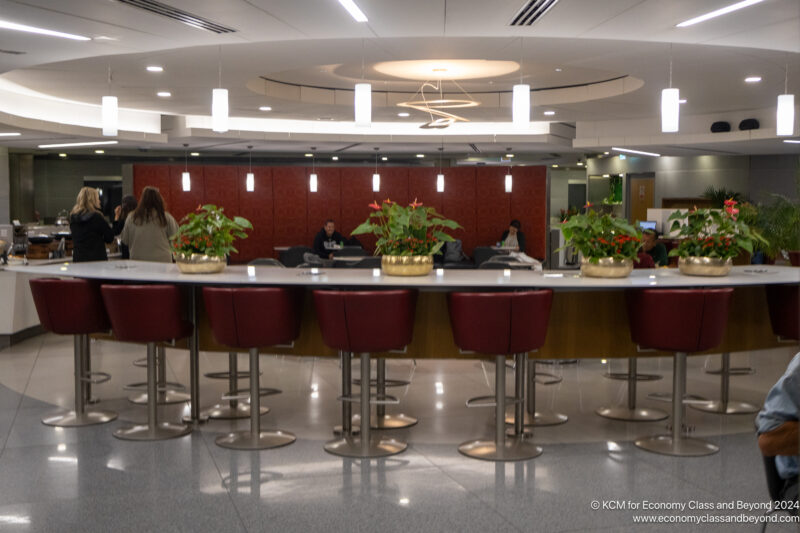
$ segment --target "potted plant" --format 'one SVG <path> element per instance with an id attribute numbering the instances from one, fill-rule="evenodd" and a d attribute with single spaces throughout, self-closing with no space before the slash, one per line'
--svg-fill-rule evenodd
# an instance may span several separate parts
<path id="1" fill-rule="evenodd" d="M 694 209 L 687 212 L 675 211 L 668 220 L 672 221 L 671 231 L 678 231 L 677 236 L 682 239 L 677 247 L 669 251 L 669 256 L 679 256 L 679 268 L 682 274 L 706 276 L 723 276 L 728 274 L 732 266 L 732 259 L 744 250 L 752 254 L 754 244 L 759 243 L 766 246 L 766 240 L 758 233 L 737 217 L 739 211 L 736 200 L 731 199 L 724 201 L 724 210 L 708 209 Z"/>
<path id="2" fill-rule="evenodd" d="M 581 254 L 581 273 L 586 276 L 593 277 L 619 278 L 628 276 L 633 268 L 633 261 L 638 260 L 637 255 L 641 242 L 641 233 L 625 220 L 609 214 L 598 214 L 589 202 L 585 207 L 586 213 L 572 216 L 560 225 L 565 238 L 566 246 L 574 246 Z"/>
<path id="3" fill-rule="evenodd" d="M 405 208 L 387 198 L 382 204 L 374 202 L 368 206 L 373 210 L 367 220 L 357 227 L 350 235 L 355 235 L 373 233 L 377 238 L 375 255 L 382 255 L 381 266 L 385 273 L 391 275 L 424 275 L 430 272 L 433 266 L 433 255 L 440 251 L 445 242 L 455 240 L 443 230 L 462 228 L 459 224 L 442 216 L 432 207 L 426 207 L 416 200 Z"/>
<path id="4" fill-rule="evenodd" d="M 771 258 L 775 258 L 785 251 L 788 255 L 793 266 L 800 266 L 800 200 L 794 200 L 780 194 L 772 194 L 770 200 L 766 203 L 759 205 L 756 225 L 768 243 L 762 250 Z"/>
<path id="5" fill-rule="evenodd" d="M 180 271 L 184 273 L 210 273 L 221 272 L 226 264 L 226 257 L 232 252 L 237 251 L 233 244 L 237 238 L 242 239 L 247 237 L 245 229 L 252 229 L 252 225 L 247 219 L 237 216 L 230 220 L 224 213 L 224 209 L 215 205 L 209 204 L 197 207 L 194 212 L 187 215 L 182 219 L 178 232 L 172 237 L 173 255 Z"/>

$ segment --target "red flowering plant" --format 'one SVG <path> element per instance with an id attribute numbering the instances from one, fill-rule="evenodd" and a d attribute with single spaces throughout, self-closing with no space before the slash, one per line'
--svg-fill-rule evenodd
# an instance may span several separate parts
<path id="1" fill-rule="evenodd" d="M 669 251 L 669 256 L 677 256 L 685 258 L 694 256 L 726 259 L 738 256 L 742 250 L 752 253 L 754 244 L 759 243 L 763 245 L 767 244 L 765 240 L 758 232 L 753 230 L 743 221 L 738 218 L 739 211 L 737 207 L 738 203 L 732 198 L 724 201 L 724 209 L 699 209 L 695 208 L 687 212 L 675 211 L 667 220 L 672 221 L 671 232 L 678 231 L 677 236 L 682 239 L 677 247 Z"/>
<path id="2" fill-rule="evenodd" d="M 236 239 L 247 238 L 246 229 L 252 229 L 252 225 L 247 219 L 237 216 L 230 220 L 224 213 L 224 209 L 211 204 L 200 206 L 193 212 L 186 215 L 182 220 L 178 231 L 172 238 L 172 247 L 175 254 L 187 256 L 194 254 L 199 254 L 217 257 L 224 257 L 238 250 L 232 245 Z"/>
<path id="3" fill-rule="evenodd" d="M 564 235 L 566 246 L 573 246 L 588 260 L 592 263 L 596 263 L 603 258 L 612 257 L 618 260 L 631 259 L 638 261 L 637 255 L 641 242 L 641 233 L 625 220 L 617 218 L 610 214 L 598 214 L 591 203 L 587 203 L 585 207 L 587 213 L 573 215 L 562 222 L 560 227 Z"/>
<path id="4" fill-rule="evenodd" d="M 372 211 L 366 221 L 353 230 L 352 235 L 373 233 L 377 238 L 375 255 L 432 255 L 438 253 L 446 241 L 454 241 L 453 237 L 446 233 L 444 229 L 457 229 L 462 228 L 458 223 L 443 216 L 432 207 L 427 207 L 415 200 L 406 208 L 386 198 L 381 205 L 376 201 L 369 205 Z"/>

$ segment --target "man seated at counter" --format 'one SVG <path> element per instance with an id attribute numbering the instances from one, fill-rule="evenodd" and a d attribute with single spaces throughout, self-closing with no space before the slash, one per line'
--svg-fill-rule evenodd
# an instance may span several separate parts
<path id="1" fill-rule="evenodd" d="M 783 500 L 798 500 L 798 449 L 800 445 L 798 429 L 798 417 L 800 417 L 800 353 L 797 353 L 789 364 L 785 373 L 769 391 L 762 409 L 756 417 L 756 423 L 758 434 L 758 445 L 763 455 L 769 457 L 776 456 L 775 464 L 779 475 L 785 482 L 780 494 Z"/>
<path id="2" fill-rule="evenodd" d="M 501 242 L 500 246 L 504 248 L 511 249 L 515 252 L 525 252 L 526 244 L 524 233 L 521 230 L 521 224 L 519 220 L 515 219 L 511 221 L 508 229 L 504 231 L 501 237 Z"/>
<path id="3" fill-rule="evenodd" d="M 346 239 L 340 233 L 335 230 L 335 223 L 333 219 L 327 219 L 324 224 L 323 228 L 318 232 L 314 239 L 312 247 L 314 253 L 323 259 L 333 259 L 334 254 L 334 250 L 339 248 Z"/>
<path id="4" fill-rule="evenodd" d="M 663 243 L 657 241 L 658 235 L 656 231 L 651 229 L 647 229 L 643 231 L 642 238 L 642 250 L 653 258 L 656 267 L 667 266 L 669 262 L 667 251 Z"/>

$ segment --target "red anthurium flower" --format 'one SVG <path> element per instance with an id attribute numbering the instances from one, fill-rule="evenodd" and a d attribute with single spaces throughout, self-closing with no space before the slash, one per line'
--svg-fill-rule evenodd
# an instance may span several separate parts
<path id="1" fill-rule="evenodd" d="M 383 203 L 388 204 L 390 204 L 395 203 L 393 202 L 388 198 L 384 200 Z"/>
<path id="2" fill-rule="evenodd" d="M 410 206 L 415 208 L 423 205 L 422 203 L 417 201 L 417 198 L 415 198 L 413 202 L 410 205 Z"/>
<path id="3" fill-rule="evenodd" d="M 375 210 L 381 210 L 381 206 L 377 204 L 377 201 L 372 202 L 374 203 L 369 204 L 369 208 L 370 207 Z"/>
<path id="4" fill-rule="evenodd" d="M 724 201 L 724 205 L 727 206 L 732 206 L 730 207 L 737 205 L 738 202 L 737 202 L 731 198 L 729 199 Z"/>
<path id="5" fill-rule="evenodd" d="M 593 206 L 594 205 L 590 202 L 588 202 L 583 206 L 585 210 L 586 209 L 587 209 Z"/>

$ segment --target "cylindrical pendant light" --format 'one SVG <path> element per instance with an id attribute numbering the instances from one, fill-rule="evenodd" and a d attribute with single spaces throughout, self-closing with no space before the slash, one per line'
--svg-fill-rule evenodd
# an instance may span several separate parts
<path id="1" fill-rule="evenodd" d="M 371 83 L 359 83 L 355 85 L 354 110 L 355 126 L 371 126 L 371 109 L 372 105 L 371 92 Z"/>
<path id="2" fill-rule="evenodd" d="M 776 126 L 776 135 L 781 136 L 791 136 L 794 132 L 794 94 L 788 94 L 788 64 L 785 73 L 785 83 L 784 94 L 779 95 L 777 101 Z"/>
<path id="3" fill-rule="evenodd" d="M 228 130 L 229 107 L 228 102 L 228 89 L 217 88 L 212 90 L 212 130 L 216 132 L 227 132 Z"/>
<path id="4" fill-rule="evenodd" d="M 513 86 L 512 101 L 512 122 L 516 127 L 525 128 L 529 127 L 530 119 L 530 85 L 526 84 L 518 84 Z"/>
<path id="5" fill-rule="evenodd" d="M 309 176 L 309 191 L 315 194 L 318 190 L 318 177 L 315 171 L 315 157 L 316 156 L 312 155 L 312 172 Z M 316 147 L 311 147 L 313 151 Z"/>
<path id="6" fill-rule="evenodd" d="M 252 171 L 252 150 L 253 146 L 248 146 L 249 154 L 249 170 L 246 176 L 246 192 L 253 192 L 255 184 L 254 179 L 254 174 Z"/>
<path id="7" fill-rule="evenodd" d="M 182 173 L 182 190 L 185 192 L 189 192 L 191 189 L 191 181 L 190 174 L 188 171 L 188 144 L 184 144 L 185 152 L 185 169 Z"/>
<path id="8" fill-rule="evenodd" d="M 442 139 L 442 144 L 439 150 L 439 173 L 437 174 L 436 187 L 437 192 L 441 193 L 444 192 L 445 183 L 444 182 L 444 175 L 442 171 L 442 165 L 443 143 Z"/>
<path id="9" fill-rule="evenodd" d="M 116 96 L 103 96 L 101 100 L 101 113 L 102 135 L 105 136 L 118 136 L 118 100 Z M 108 73 L 108 86 L 109 94 L 111 91 L 111 71 L 109 66 Z"/>
<path id="10" fill-rule="evenodd" d="M 375 147 L 375 171 L 372 177 L 372 188 L 373 192 L 380 192 L 380 175 L 377 170 L 378 160 L 378 155 L 379 147 Z"/>
<path id="11" fill-rule="evenodd" d="M 675 88 L 662 89 L 661 110 L 662 132 L 677 132 L 679 129 L 679 89 Z"/>
<path id="12" fill-rule="evenodd" d="M 513 178 L 510 170 L 509 168 L 509 173 L 505 175 L 505 191 L 506 193 L 510 193 L 512 192 L 512 188 Z"/>

